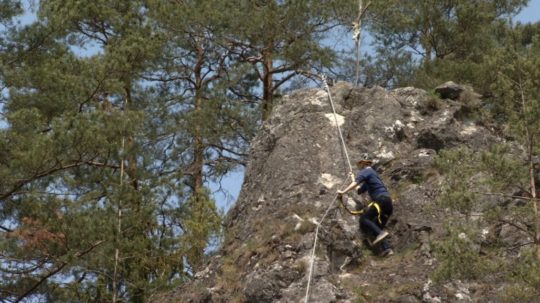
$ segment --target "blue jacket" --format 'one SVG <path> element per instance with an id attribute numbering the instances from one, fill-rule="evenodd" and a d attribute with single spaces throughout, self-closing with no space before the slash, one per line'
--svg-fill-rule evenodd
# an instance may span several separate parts
<path id="1" fill-rule="evenodd" d="M 358 192 L 360 194 L 361 194 L 367 191 L 370 196 L 371 200 L 377 200 L 378 197 L 383 195 L 389 197 L 390 195 L 386 187 L 377 173 L 372 167 L 367 167 L 361 170 L 360 170 L 356 177 L 355 181 L 359 184 L 362 184 Z"/>

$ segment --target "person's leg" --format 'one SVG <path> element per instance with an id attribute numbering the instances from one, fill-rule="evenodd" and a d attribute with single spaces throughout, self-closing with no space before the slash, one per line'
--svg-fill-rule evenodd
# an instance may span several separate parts
<path id="1" fill-rule="evenodd" d="M 390 256 L 394 254 L 394 252 L 392 248 L 389 243 L 388 243 L 386 239 L 382 241 L 383 249 L 381 255 L 381 256 L 386 257 Z"/>
<path id="2" fill-rule="evenodd" d="M 381 221 L 377 223 L 379 223 L 379 227 L 383 230 L 393 212 L 392 201 L 390 197 L 388 197 L 384 196 L 380 198 L 378 202 L 381 208 L 382 213 L 381 216 Z M 390 243 L 387 238 L 383 238 L 381 243 L 383 251 L 382 255 L 385 256 L 392 255 L 393 253 L 392 247 Z"/>
<path id="3" fill-rule="evenodd" d="M 381 243 L 381 244 L 383 251 L 386 251 L 387 249 L 391 249 L 392 247 L 388 240 L 387 239 L 383 239 Z"/>
<path id="4" fill-rule="evenodd" d="M 381 238 L 382 236 L 381 245 L 382 251 L 381 255 L 385 257 L 388 256 L 393 255 L 393 252 L 392 247 L 390 243 L 386 237 L 388 236 L 388 232 L 384 231 L 380 235 Z M 383 228 L 386 224 L 388 220 L 388 216 L 382 215 L 381 218 L 382 223 L 381 221 L 380 227 Z"/>
<path id="5" fill-rule="evenodd" d="M 388 236 L 387 232 L 382 230 L 381 226 L 381 222 L 378 221 L 380 216 L 379 211 L 376 207 L 372 205 L 368 209 L 361 217 L 360 221 L 362 229 L 370 231 L 372 234 L 376 235 L 375 239 L 373 240 L 372 245 L 376 244 Z"/>
<path id="6" fill-rule="evenodd" d="M 370 206 L 366 211 L 360 218 L 360 225 L 363 231 L 369 234 L 372 234 L 376 236 L 381 232 L 381 228 L 373 221 L 377 221 L 378 213 L 376 208 L 372 206 Z"/>
<path id="7" fill-rule="evenodd" d="M 377 202 L 380 206 L 382 214 L 381 215 L 381 221 L 383 222 L 380 222 L 381 228 L 384 228 L 387 222 L 391 215 L 392 215 L 393 211 L 392 199 L 390 197 L 384 196 L 379 197 L 379 198 Z"/>

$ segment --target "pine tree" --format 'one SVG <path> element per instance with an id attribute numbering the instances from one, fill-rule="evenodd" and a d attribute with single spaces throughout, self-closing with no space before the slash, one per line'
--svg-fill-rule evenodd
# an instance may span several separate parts
<path id="1" fill-rule="evenodd" d="M 489 108 L 497 122 L 504 125 L 501 129 L 505 136 L 515 141 L 495 146 L 486 151 L 472 151 L 465 148 L 442 152 L 437 162 L 439 168 L 445 175 L 446 181 L 443 185 L 443 194 L 440 201 L 444 207 L 448 207 L 454 214 L 449 221 L 449 235 L 446 239 L 436 242 L 441 263 L 437 274 L 440 279 L 448 279 L 478 277 L 493 271 L 505 274 L 511 285 L 500 295 L 505 302 L 518 301 L 532 301 L 539 296 L 540 282 L 534 277 L 539 275 L 540 253 L 539 236 L 540 216 L 538 210 L 538 161 L 540 150 L 539 138 L 540 92 L 539 74 L 540 62 L 540 36 L 532 35 L 522 27 L 508 27 L 502 36 L 500 45 L 492 52 L 486 54 L 488 63 L 495 75 L 496 82 L 492 83 L 493 99 Z M 496 234 L 489 240 L 483 240 L 479 231 L 481 226 L 489 226 L 492 231 L 501 230 L 503 226 L 510 228 L 513 234 L 520 238 L 519 245 L 511 246 Z M 485 213 L 483 217 L 473 220 L 471 215 L 474 210 L 479 210 Z M 479 201 L 486 201 L 488 197 L 499 197 L 483 206 Z M 478 249 L 473 248 L 483 246 L 482 252 L 489 257 L 481 257 Z M 479 270 L 470 271 L 471 267 Z M 459 258 L 460 264 L 455 263 Z"/>
<path id="2" fill-rule="evenodd" d="M 9 124 L 3 131 L 0 172 L 2 205 L 1 227 L 10 236 L 1 242 L 5 252 L 0 289 L 9 299 L 42 298 L 52 301 L 122 301 L 143 302 L 151 293 L 184 281 L 203 264 L 204 254 L 212 238 L 218 236 L 221 228 L 221 216 L 205 184 L 209 181 L 219 181 L 226 173 L 244 163 L 247 148 L 257 122 L 256 112 L 251 103 L 230 92 L 243 67 L 236 66 L 223 37 L 230 28 L 223 13 L 230 2 L 200 1 L 179 3 L 156 1 L 98 1 L 82 4 L 77 1 L 49 1 L 39 3 L 38 22 L 13 32 L 6 32 L 6 51 L 1 60 L 8 63 L 1 76 L 10 90 L 4 112 Z M 19 269 L 26 264 L 38 264 L 30 269 Z"/>
<path id="3" fill-rule="evenodd" d="M 186 1 L 181 3 L 156 1 L 153 5 L 153 15 L 161 31 L 166 36 L 167 44 L 162 57 L 146 78 L 158 84 L 161 92 L 171 100 L 170 105 L 174 112 L 175 120 L 174 133 L 187 144 L 172 143 L 171 151 L 180 163 L 177 167 L 179 177 L 187 186 L 183 200 L 183 209 L 189 216 L 182 225 L 184 243 L 188 249 L 187 262 L 195 272 L 203 265 L 204 250 L 208 247 L 210 239 L 218 235 L 220 231 L 220 216 L 206 186 L 207 182 L 220 180 L 227 173 L 244 163 L 249 140 L 253 135 L 255 124 L 255 112 L 250 109 L 249 103 L 230 94 L 229 87 L 233 85 L 239 72 L 235 61 L 231 59 L 231 54 L 224 37 L 232 31 L 228 16 L 224 14 L 232 4 L 230 1 Z"/>
<path id="4" fill-rule="evenodd" d="M 229 42 L 233 49 L 235 57 L 241 62 L 249 64 L 253 70 L 246 76 L 250 79 L 256 79 L 262 92 L 261 99 L 261 112 L 263 120 L 267 119 L 271 111 L 275 96 L 291 79 L 304 72 L 318 73 L 332 66 L 336 59 L 334 51 L 327 47 L 323 46 L 321 42 L 332 29 L 342 24 L 345 17 L 335 12 L 349 8 L 354 11 L 357 7 L 356 1 L 348 0 L 322 1 L 281 1 L 270 0 L 266 1 L 241 1 L 230 9 L 236 13 L 231 15 L 234 26 L 237 30 L 229 35 Z"/>
<path id="5" fill-rule="evenodd" d="M 4 112 L 10 124 L 2 131 L 0 167 L 1 224 L 7 236 L 1 243 L 3 253 L 0 284 L 2 297 L 17 300 L 25 298 L 40 298 L 55 302 L 70 301 L 122 301 L 143 302 L 151 292 L 169 287 L 187 278 L 177 224 L 182 215 L 176 200 L 183 187 L 175 179 L 176 172 L 167 171 L 171 160 L 162 152 L 167 143 L 154 127 L 157 120 L 163 119 L 160 100 L 140 82 L 141 74 L 160 52 L 162 40 L 154 36 L 143 2 L 103 1 L 88 3 L 47 1 L 41 3 L 38 22 L 10 34 L 9 48 L 4 55 L 3 81 L 10 89 Z M 72 49 L 97 44 L 96 54 L 86 57 L 77 56 Z"/>
<path id="6" fill-rule="evenodd" d="M 510 32 L 503 47 L 491 57 L 491 63 L 497 73 L 497 80 L 493 85 L 493 90 L 500 105 L 500 108 L 511 133 L 525 147 L 525 157 L 524 166 L 527 183 L 525 194 L 530 203 L 534 216 L 534 228 L 531 232 L 533 236 L 538 258 L 540 261 L 540 217 L 538 201 L 538 165 L 540 154 L 540 122 L 538 118 L 540 114 L 540 35 L 536 34 L 531 39 L 529 44 L 524 38 L 522 29 L 518 28 Z"/>
<path id="7" fill-rule="evenodd" d="M 492 0 L 478 1 L 446 1 L 425 0 L 421 1 L 387 1 L 373 4 L 370 10 L 370 29 L 381 50 L 393 49 L 396 55 L 401 56 L 403 51 L 413 55 L 417 64 L 416 79 L 398 79 L 397 82 L 412 85 L 423 88 L 431 88 L 449 80 L 474 85 L 481 94 L 489 90 L 489 83 L 493 79 L 483 80 L 488 73 L 484 59 L 484 54 L 487 50 L 496 46 L 495 37 L 501 22 L 514 15 L 527 4 L 527 0 L 516 0 L 496 1 Z"/>

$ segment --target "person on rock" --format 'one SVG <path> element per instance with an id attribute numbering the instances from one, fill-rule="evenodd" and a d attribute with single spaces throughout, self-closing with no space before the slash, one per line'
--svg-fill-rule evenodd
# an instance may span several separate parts
<path id="1" fill-rule="evenodd" d="M 340 196 L 352 190 L 358 188 L 358 195 L 367 191 L 372 201 L 364 210 L 360 218 L 360 226 L 363 232 L 374 238 L 372 245 L 378 244 L 381 241 L 383 250 L 382 255 L 387 256 L 393 255 L 393 251 L 386 237 L 390 234 L 387 231 L 383 230 L 388 220 L 392 214 L 393 210 L 392 200 L 386 187 L 376 171 L 370 166 L 374 163 L 371 157 L 364 155 L 363 159 L 357 161 L 357 167 L 359 171 L 355 177 L 351 171 L 350 176 L 353 181 L 344 189 L 337 192 Z"/>

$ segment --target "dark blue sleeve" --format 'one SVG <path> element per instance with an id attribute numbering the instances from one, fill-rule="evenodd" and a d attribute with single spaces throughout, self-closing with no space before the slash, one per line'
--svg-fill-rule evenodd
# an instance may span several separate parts
<path id="1" fill-rule="evenodd" d="M 357 193 L 360 194 L 361 194 L 367 191 L 368 189 L 367 183 L 364 182 L 360 188 L 359 188 Z"/>
<path id="2" fill-rule="evenodd" d="M 358 185 L 359 185 L 366 180 L 367 177 L 366 170 L 361 170 L 357 175 L 355 180 Z"/>

